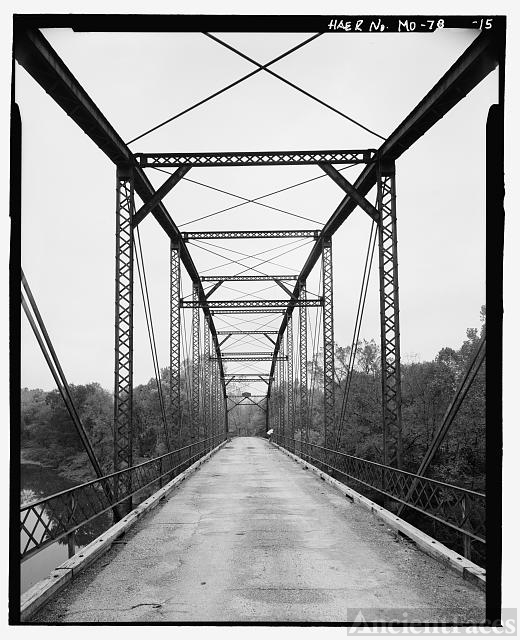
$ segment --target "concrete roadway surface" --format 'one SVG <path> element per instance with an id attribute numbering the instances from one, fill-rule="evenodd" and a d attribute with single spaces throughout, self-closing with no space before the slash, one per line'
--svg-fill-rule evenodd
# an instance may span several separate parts
<path id="1" fill-rule="evenodd" d="M 187 621 L 340 622 L 353 621 L 361 613 L 367 621 L 472 622 L 485 619 L 484 594 L 445 566 L 416 549 L 413 544 L 398 537 L 371 513 L 352 503 L 310 471 L 305 469 L 261 438 L 236 437 L 176 489 L 166 501 L 146 515 L 127 535 L 35 616 L 33 622 L 56 623 L 94 622 L 180 622 Z"/>

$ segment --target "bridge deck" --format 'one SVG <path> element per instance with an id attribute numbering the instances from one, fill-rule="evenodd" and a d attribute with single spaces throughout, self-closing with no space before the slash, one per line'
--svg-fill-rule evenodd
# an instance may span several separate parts
<path id="1" fill-rule="evenodd" d="M 484 619 L 484 594 L 449 569 L 417 550 L 411 543 L 397 539 L 376 517 L 346 500 L 339 493 L 260 438 L 235 438 L 175 491 L 167 501 L 144 518 L 125 538 L 126 544 L 117 544 L 35 617 L 35 622 L 54 622 L 281 621 L 353 621 L 360 609 L 367 620 L 401 619 L 405 608 L 409 620 L 460 621 Z"/>

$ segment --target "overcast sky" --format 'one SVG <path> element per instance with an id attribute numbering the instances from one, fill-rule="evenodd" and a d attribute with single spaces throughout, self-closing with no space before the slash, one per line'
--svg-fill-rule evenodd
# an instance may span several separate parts
<path id="1" fill-rule="evenodd" d="M 16 67 L 16 96 L 23 122 L 22 264 L 68 379 L 73 383 L 99 382 L 109 390 L 113 384 L 114 297 L 115 167 L 20 66 Z M 443 346 L 460 347 L 467 327 L 478 327 L 480 307 L 485 303 L 485 125 L 489 106 L 497 101 L 497 73 L 492 73 L 398 161 L 396 166 L 402 361 L 432 359 Z M 201 34 L 99 34 L 46 29 L 43 33 L 125 141 L 130 139 L 254 69 L 253 65 Z M 277 64 L 273 69 L 386 138 L 480 32 L 465 30 L 439 30 L 431 34 L 325 34 Z M 381 140 L 262 72 L 221 96 L 131 145 L 133 152 L 161 152 L 378 148 Z M 342 199 L 344 193 L 326 177 L 261 201 L 309 219 L 313 222 L 249 204 L 193 224 L 189 221 L 241 202 L 237 199 L 184 180 L 163 200 L 180 230 L 259 229 L 319 229 Z M 345 347 L 351 340 L 370 225 L 368 216 L 357 208 L 333 238 L 335 341 Z M 189 247 L 200 274 L 233 273 L 238 264 L 215 269 L 226 261 L 209 250 L 252 266 L 258 264 L 224 248 L 250 254 L 277 247 L 264 257 L 279 256 L 258 268 L 269 273 L 298 273 L 311 249 L 306 240 L 286 246 L 287 240 L 221 242 Z M 151 215 L 140 226 L 160 363 L 167 367 L 169 344 L 169 240 Z M 192 169 L 186 177 L 250 199 L 323 174 L 318 167 L 295 167 Z M 264 64 L 313 34 L 225 34 L 214 34 Z M 22 386 L 50 389 L 55 386 L 25 317 L 22 322 Z M 149 381 L 153 371 L 138 284 L 136 280 L 134 383 Z M 378 263 L 374 263 L 361 337 L 379 339 Z M 234 290 L 221 287 L 214 298 L 229 299 L 265 288 L 271 283 L 228 283 Z M 150 180 L 158 188 L 167 175 L 148 169 Z M 317 294 L 320 274 L 317 266 L 307 284 Z M 259 321 L 276 330 L 282 317 L 272 315 Z M 243 342 L 230 350 L 271 350 Z M 255 295 L 278 298 L 283 294 L 275 287 Z M 217 329 L 223 329 L 233 316 L 216 317 Z M 361 168 L 351 168 L 344 173 L 353 182 Z M 182 282 L 185 294 L 191 289 L 185 273 Z M 186 312 L 186 327 L 189 331 L 190 313 Z"/>

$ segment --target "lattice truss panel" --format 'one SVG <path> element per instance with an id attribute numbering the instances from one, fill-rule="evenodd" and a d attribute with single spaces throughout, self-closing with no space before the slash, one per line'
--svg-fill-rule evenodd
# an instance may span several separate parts
<path id="1" fill-rule="evenodd" d="M 378 207 L 380 214 L 380 222 L 378 227 L 381 324 L 381 347 L 384 463 L 400 467 L 402 447 L 401 408 L 400 336 L 399 325 L 398 272 L 395 197 L 395 166 L 378 167 Z"/>
<path id="2" fill-rule="evenodd" d="M 116 226 L 116 287 L 115 296 L 116 304 L 115 337 L 114 452 L 114 470 L 119 471 L 132 466 L 132 395 L 133 353 L 133 247 L 132 218 L 134 211 L 134 197 L 132 176 L 130 170 L 117 169 Z M 128 495 L 131 490 L 131 475 L 121 475 L 116 483 L 115 490 L 116 495 Z"/>

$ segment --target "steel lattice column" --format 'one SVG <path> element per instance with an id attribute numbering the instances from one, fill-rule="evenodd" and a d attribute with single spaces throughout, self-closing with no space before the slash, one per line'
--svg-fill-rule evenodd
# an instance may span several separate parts
<path id="1" fill-rule="evenodd" d="M 132 218 L 134 211 L 134 197 L 132 169 L 128 167 L 117 167 L 116 226 L 116 264 L 115 287 L 115 373 L 114 396 L 114 470 L 119 471 L 132 466 L 133 431 L 132 424 L 133 355 L 133 250 Z M 130 475 L 126 473 L 126 477 L 116 480 L 114 489 L 116 497 L 131 493 L 131 482 Z M 131 496 L 117 507 L 117 513 L 121 518 L 133 508 Z"/>
<path id="2" fill-rule="evenodd" d="M 308 442 L 309 436 L 309 418 L 307 414 L 308 410 L 308 391 L 307 386 L 308 384 L 307 375 L 307 314 L 306 307 L 300 307 L 299 312 L 300 344 L 300 435 L 300 439 Z M 306 299 L 306 282 L 300 282 L 300 299 Z"/>
<path id="3" fill-rule="evenodd" d="M 384 463 L 401 467 L 402 446 L 401 395 L 400 348 L 397 245 L 395 193 L 395 163 L 387 163 L 378 165 L 378 209 L 381 217 L 378 227 L 379 252 L 380 301 L 381 339 L 382 398 L 383 410 L 383 439 Z"/>
<path id="4" fill-rule="evenodd" d="M 204 330 L 204 343 L 203 366 L 202 394 L 203 416 L 203 424 L 204 438 L 207 438 L 209 434 L 210 422 L 210 405 L 209 400 L 210 382 L 209 378 L 210 374 L 210 331 L 208 323 L 208 319 L 204 316 L 203 322 Z"/>
<path id="5" fill-rule="evenodd" d="M 280 430 L 282 437 L 286 437 L 285 405 L 286 399 L 285 376 L 285 371 L 284 360 L 280 359 L 279 364 L 280 395 L 279 409 L 280 419 Z M 284 354 L 284 343 L 283 338 L 280 343 L 279 355 L 283 358 Z"/>
<path id="6" fill-rule="evenodd" d="M 200 334 L 200 314 L 199 307 L 193 307 L 192 330 L 192 414 L 191 437 L 191 441 L 197 441 L 200 435 L 199 431 L 200 427 Z M 199 287 L 194 282 L 193 287 L 193 300 L 199 301 Z"/>
<path id="7" fill-rule="evenodd" d="M 323 242 L 322 253 L 323 285 L 323 361 L 324 383 L 324 445 L 329 446 L 332 435 L 334 420 L 334 337 L 333 314 L 333 286 L 332 263 L 332 241 L 330 239 Z"/>
<path id="8" fill-rule="evenodd" d="M 287 415 L 288 437 L 292 439 L 294 436 L 295 419 L 294 412 L 294 387 L 293 364 L 293 325 L 292 316 L 289 316 L 287 323 Z"/>
<path id="9" fill-rule="evenodd" d="M 217 400 L 218 388 L 218 382 L 219 384 L 218 375 L 218 365 L 217 361 L 214 361 L 212 370 L 213 376 L 213 382 L 212 387 L 213 391 L 212 396 L 212 401 L 213 431 L 215 435 L 219 433 L 218 422 Z"/>
<path id="10" fill-rule="evenodd" d="M 181 407 L 181 387 L 180 364 L 180 263 L 179 248 L 177 243 L 172 242 L 170 249 L 170 397 L 172 428 L 172 445 L 174 449 L 180 446 L 181 424 L 182 420 Z"/>

